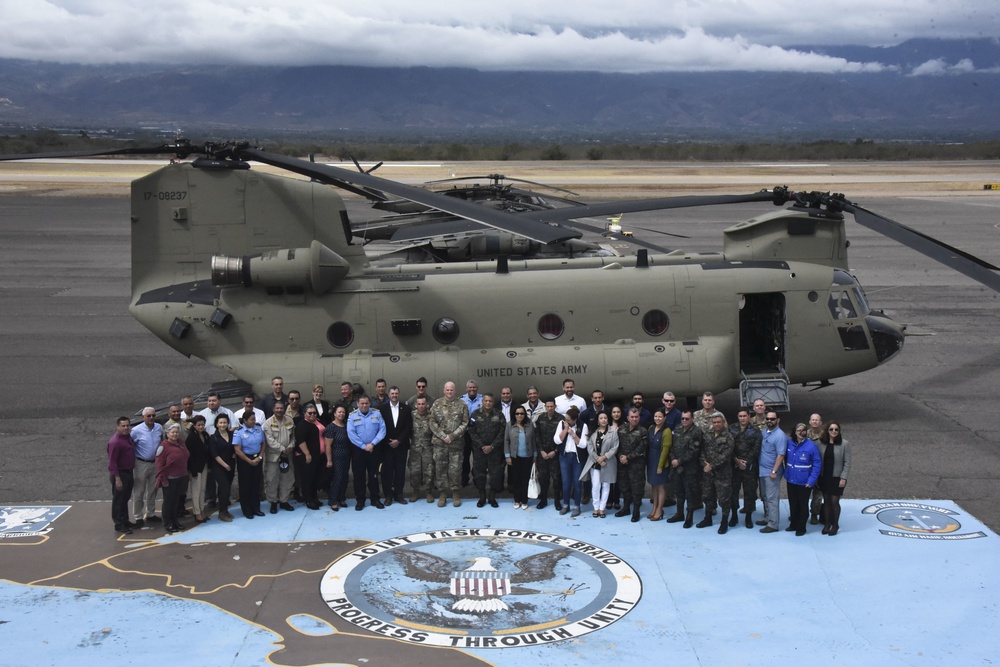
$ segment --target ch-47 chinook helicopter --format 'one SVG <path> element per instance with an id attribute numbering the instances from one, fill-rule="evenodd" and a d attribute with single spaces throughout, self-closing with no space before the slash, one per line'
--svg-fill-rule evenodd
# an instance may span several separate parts
<path id="1" fill-rule="evenodd" d="M 848 271 L 844 214 L 1000 292 L 998 267 L 849 202 L 841 195 L 789 192 L 785 187 L 743 195 L 674 197 L 534 210 L 512 213 L 355 171 L 275 154 L 244 144 L 178 144 L 62 155 L 170 154 L 180 159 L 132 183 L 132 316 L 175 350 L 208 361 L 266 393 L 272 376 L 282 375 L 288 387 L 351 381 L 369 387 L 380 376 L 406 388 L 425 375 L 434 386 L 475 377 L 483 384 L 509 385 L 520 395 L 533 384 L 545 395 L 557 395 L 566 376 L 585 388 L 600 387 L 611 397 L 634 391 L 653 393 L 668 388 L 681 396 L 740 387 L 744 400 L 758 396 L 785 406 L 790 383 L 820 383 L 877 367 L 901 351 L 905 328 L 869 306 L 860 285 Z M 632 212 L 745 202 L 772 202 L 782 208 L 725 229 L 722 252 L 651 254 L 642 248 L 634 257 L 524 258 L 498 253 L 496 260 L 375 265 L 354 240 L 344 201 L 334 187 L 369 188 L 542 244 L 560 243 L 581 235 L 570 227 L 551 223 Z M 268 174 L 250 169 L 250 159 L 310 178 L 310 181 Z"/>

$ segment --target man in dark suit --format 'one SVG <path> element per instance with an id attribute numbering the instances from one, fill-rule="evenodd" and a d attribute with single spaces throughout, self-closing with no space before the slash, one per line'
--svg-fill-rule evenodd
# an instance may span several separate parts
<path id="1" fill-rule="evenodd" d="M 394 502 L 405 505 L 407 501 L 403 495 L 407 459 L 413 425 L 411 408 L 399 400 L 400 389 L 396 386 L 391 386 L 388 391 L 388 401 L 379 408 L 386 426 L 386 436 L 383 442 L 382 484 L 386 507 Z"/>

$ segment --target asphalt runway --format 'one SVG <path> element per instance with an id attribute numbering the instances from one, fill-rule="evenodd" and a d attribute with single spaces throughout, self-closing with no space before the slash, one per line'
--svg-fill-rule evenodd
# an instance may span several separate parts
<path id="1" fill-rule="evenodd" d="M 117 416 L 207 388 L 211 382 L 227 379 L 222 371 L 174 352 L 129 317 L 129 199 L 16 194 L 0 194 L 0 274 L 3 314 L 0 324 L 0 349 L 7 379 L 0 403 L 0 503 L 108 500 L 105 447 Z M 786 428 L 815 411 L 841 422 L 855 457 L 846 496 L 851 498 L 952 499 L 995 531 L 1000 530 L 1000 414 L 994 402 L 1000 377 L 999 295 L 958 274 L 851 223 L 851 266 L 866 289 L 871 305 L 910 327 L 903 352 L 887 365 L 860 375 L 835 380 L 833 386 L 815 392 L 795 387 L 791 393 L 792 410 L 781 419 Z M 1000 193 L 866 198 L 862 205 L 996 263 L 1000 260 Z M 758 205 L 625 216 L 626 225 L 674 231 L 692 236 L 687 241 L 653 234 L 643 238 L 669 246 L 697 250 L 718 250 L 725 226 L 769 209 Z M 720 396 L 720 409 L 733 415 L 739 398 L 732 390 Z"/>

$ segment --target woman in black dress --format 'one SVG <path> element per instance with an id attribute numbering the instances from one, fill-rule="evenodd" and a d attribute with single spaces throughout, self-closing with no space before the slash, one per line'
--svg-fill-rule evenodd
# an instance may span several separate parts
<path id="1" fill-rule="evenodd" d="M 328 493 L 328 501 L 332 511 L 338 511 L 341 506 L 346 506 L 346 491 L 351 463 L 351 445 L 346 428 L 346 422 L 347 410 L 342 404 L 333 408 L 333 419 L 330 425 L 325 428 L 324 435 L 326 442 L 326 467 L 332 470 L 332 477 Z"/>
<path id="2" fill-rule="evenodd" d="M 229 511 L 231 488 L 235 473 L 235 454 L 231 439 L 229 417 L 225 414 L 218 414 L 215 419 L 215 432 L 209 439 L 209 451 L 214 463 L 212 467 L 217 486 L 219 513 L 219 520 L 230 523 L 234 518 Z"/>
<path id="3" fill-rule="evenodd" d="M 840 423 L 831 421 L 825 429 L 818 445 L 822 459 L 822 469 L 818 484 L 824 499 L 824 510 L 821 514 L 825 517 L 825 525 L 822 534 L 836 535 L 839 530 L 839 519 L 841 511 L 840 500 L 845 489 L 851 465 L 851 452 L 850 443 L 842 438 Z"/>

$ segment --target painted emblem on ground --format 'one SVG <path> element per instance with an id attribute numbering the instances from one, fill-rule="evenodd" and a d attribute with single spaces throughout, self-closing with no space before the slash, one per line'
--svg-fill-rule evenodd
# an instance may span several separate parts
<path id="1" fill-rule="evenodd" d="M 886 502 L 867 506 L 862 510 L 862 514 L 874 514 L 880 522 L 890 527 L 890 529 L 880 529 L 881 533 L 889 536 L 916 539 L 945 540 L 959 540 L 986 537 L 985 532 L 959 533 L 962 527 L 958 517 L 960 513 L 949 509 L 920 503 L 904 502 Z"/>
<path id="2" fill-rule="evenodd" d="M 451 529 L 400 536 L 361 547 L 343 556 L 327 570 L 320 586 L 323 599 L 336 614 L 363 629 L 401 641 L 461 648 L 507 648 L 566 640 L 599 630 L 617 621 L 634 608 L 641 598 L 642 584 L 635 570 L 618 556 L 598 546 L 559 535 L 511 529 Z"/>
<path id="3" fill-rule="evenodd" d="M 14 538 L 44 536 L 51 531 L 51 524 L 69 508 L 68 506 L 5 506 L 0 508 L 0 538 Z"/>

